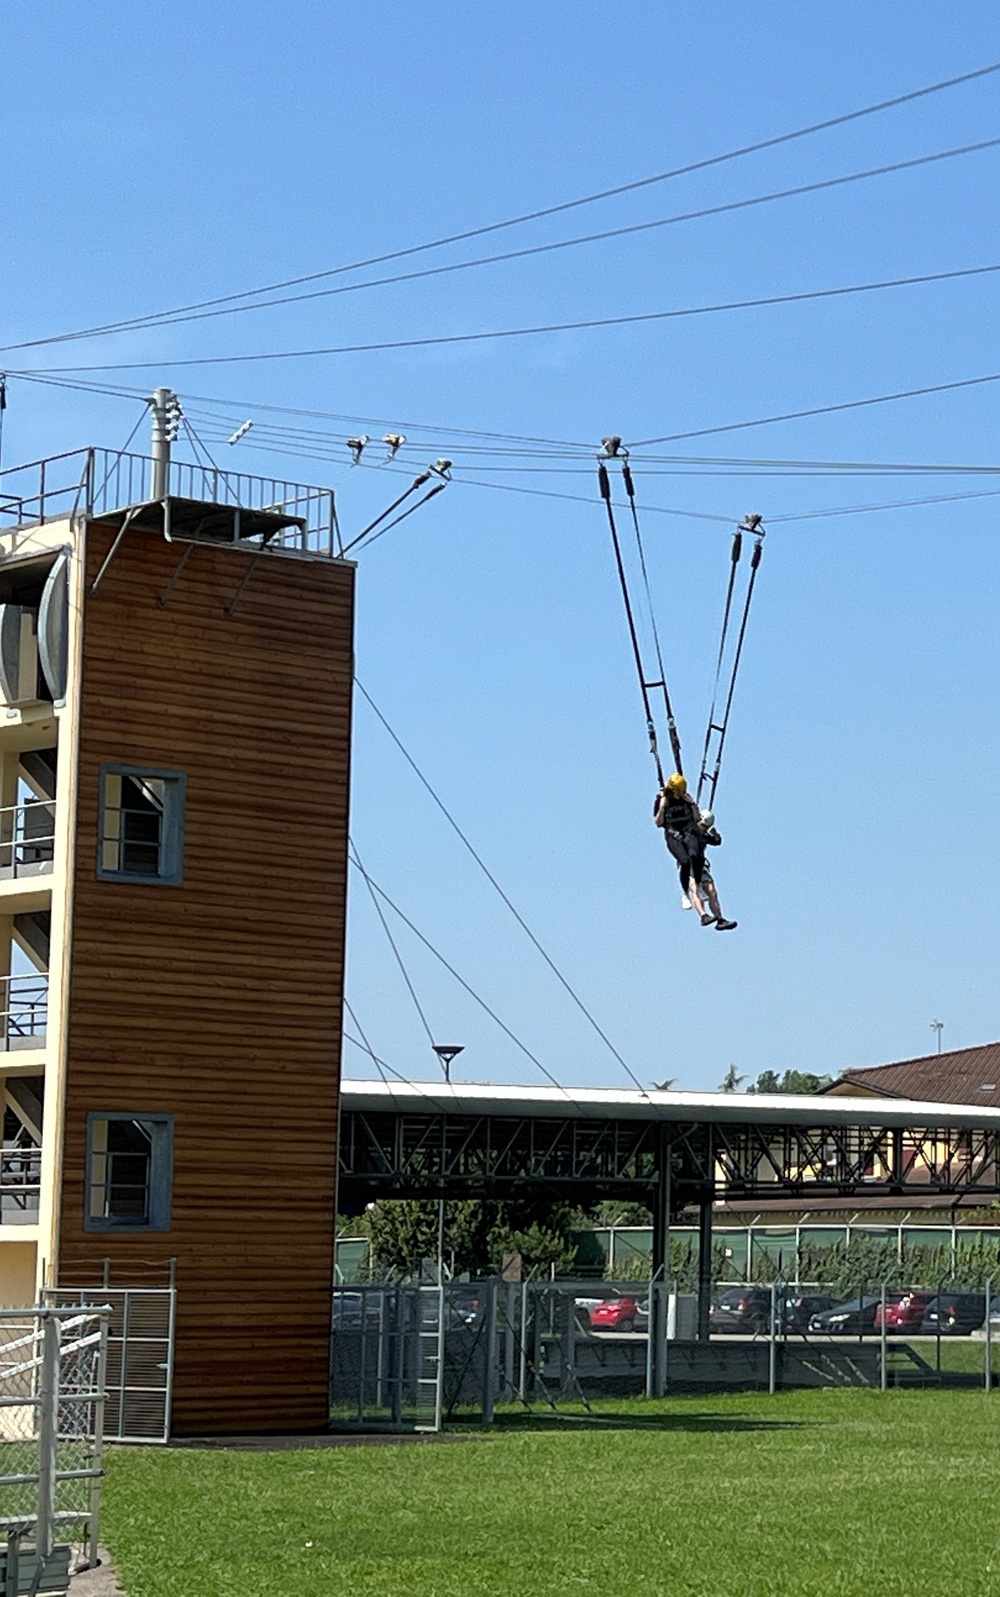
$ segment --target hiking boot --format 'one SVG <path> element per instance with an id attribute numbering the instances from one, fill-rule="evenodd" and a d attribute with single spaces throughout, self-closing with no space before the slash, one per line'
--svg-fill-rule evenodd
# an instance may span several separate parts
<path id="1" fill-rule="evenodd" d="M 715 923 L 716 918 L 713 914 L 706 912 L 701 915 L 701 922 L 702 926 L 709 926 Z"/>
<path id="2" fill-rule="evenodd" d="M 721 931 L 735 929 L 738 923 L 732 920 L 728 920 L 720 917 L 716 922 L 716 929 Z"/>

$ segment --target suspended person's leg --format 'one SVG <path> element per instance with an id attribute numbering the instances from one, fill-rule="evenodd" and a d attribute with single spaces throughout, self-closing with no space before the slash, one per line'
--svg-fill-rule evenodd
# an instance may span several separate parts
<path id="1" fill-rule="evenodd" d="M 685 837 L 670 830 L 665 830 L 664 835 L 669 850 L 678 866 L 682 898 L 682 903 L 686 897 L 699 915 L 703 914 L 703 906 L 692 874 L 694 857 Z"/>
<path id="2" fill-rule="evenodd" d="M 705 872 L 702 879 L 702 892 L 712 913 L 710 918 L 714 921 L 717 930 L 723 930 L 736 929 L 737 923 L 728 919 L 723 914 L 714 879 L 711 875 Z M 703 925 L 712 923 L 703 918 Z"/>

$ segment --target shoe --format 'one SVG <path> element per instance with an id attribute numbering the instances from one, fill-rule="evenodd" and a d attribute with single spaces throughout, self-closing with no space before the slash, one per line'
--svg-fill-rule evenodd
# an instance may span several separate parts
<path id="1" fill-rule="evenodd" d="M 715 923 L 716 917 L 708 912 L 704 912 L 701 917 L 701 922 L 702 926 L 709 926 Z M 729 923 L 719 923 L 722 924 L 731 924 Z"/>
<path id="2" fill-rule="evenodd" d="M 724 918 L 719 918 L 716 922 L 716 930 L 728 930 L 735 929 L 739 923 L 732 920 L 728 920 Z"/>
<path id="3" fill-rule="evenodd" d="M 683 911 L 690 911 L 693 907 L 689 897 L 683 893 L 681 895 L 680 906 Z"/>

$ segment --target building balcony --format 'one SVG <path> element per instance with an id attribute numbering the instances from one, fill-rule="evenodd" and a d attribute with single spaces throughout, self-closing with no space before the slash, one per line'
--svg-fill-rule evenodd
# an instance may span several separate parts
<path id="1" fill-rule="evenodd" d="M 55 847 L 55 801 L 30 799 L 25 802 L 0 808 L 0 881 L 26 878 L 52 873 Z"/>
<path id="2" fill-rule="evenodd" d="M 37 1145 L 25 1146 L 4 1146 L 0 1151 L 0 1227 L 37 1226 L 41 1185 L 41 1150 Z"/>
<path id="3" fill-rule="evenodd" d="M 37 1051 L 44 1049 L 46 1041 L 48 996 L 48 975 L 43 973 L 8 975 L 0 980 L 0 1051 L 24 1050 Z"/>

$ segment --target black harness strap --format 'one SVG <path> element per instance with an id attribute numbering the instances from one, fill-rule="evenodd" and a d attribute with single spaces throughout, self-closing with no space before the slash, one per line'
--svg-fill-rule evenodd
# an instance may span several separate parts
<path id="1" fill-rule="evenodd" d="M 599 492 L 605 504 L 615 557 L 641 694 L 645 711 L 650 750 L 655 762 L 659 782 L 662 787 L 665 780 L 657 742 L 656 730 L 635 622 L 623 559 L 612 506 L 610 481 L 606 467 L 602 460 L 598 465 Z"/>
<path id="2" fill-rule="evenodd" d="M 763 539 L 765 535 L 760 516 L 754 515 L 746 518 L 742 529 L 752 532 L 756 540 L 750 562 L 750 573 L 723 716 L 719 724 L 710 721 L 706 745 L 706 755 L 709 741 L 713 732 L 717 734 L 718 740 L 713 771 L 709 779 L 709 809 L 714 809 L 716 794 L 730 715 L 757 573 L 762 557 Z M 699 787 L 699 796 L 708 771 L 703 769 Z"/>
<path id="3" fill-rule="evenodd" d="M 629 500 L 653 637 L 659 672 L 659 681 L 650 683 L 646 687 L 660 687 L 663 694 L 666 718 L 672 753 L 676 771 L 683 773 L 680 742 L 671 703 L 652 598 L 638 516 L 632 475 L 626 455 L 622 460 L 622 471 L 623 483 Z"/>
<path id="4" fill-rule="evenodd" d="M 717 730 L 715 720 L 717 703 L 737 569 L 742 553 L 742 526 L 735 531 L 731 553 L 731 561 L 711 704 L 706 731 L 696 798 L 699 803 L 708 768 L 710 747 L 713 730 Z"/>

